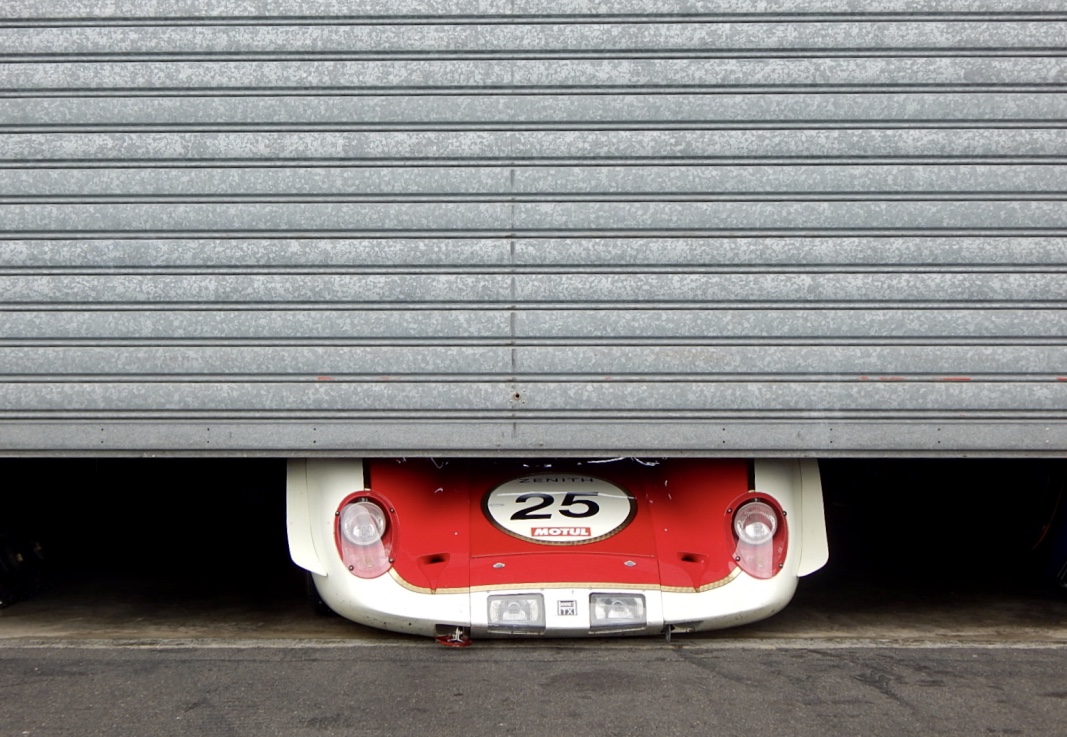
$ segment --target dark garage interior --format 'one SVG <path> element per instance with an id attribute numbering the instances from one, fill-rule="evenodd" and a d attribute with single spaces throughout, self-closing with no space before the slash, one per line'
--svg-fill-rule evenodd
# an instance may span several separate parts
<path id="1" fill-rule="evenodd" d="M 84 597 L 129 599 L 147 606 L 246 607 L 255 610 L 304 607 L 305 576 L 289 562 L 285 538 L 284 459 L 87 459 L 4 459 L 0 466 L 8 482 L 0 499 L 0 529 L 6 548 L 4 604 Z M 954 597 L 993 596 L 1026 597 L 1047 602 L 1067 599 L 1067 590 L 1058 586 L 1065 555 L 1064 462 L 1040 459 L 976 460 L 835 459 L 821 462 L 831 555 L 829 566 L 803 581 L 795 601 L 838 603 L 848 600 L 907 601 L 922 599 L 950 605 Z"/>

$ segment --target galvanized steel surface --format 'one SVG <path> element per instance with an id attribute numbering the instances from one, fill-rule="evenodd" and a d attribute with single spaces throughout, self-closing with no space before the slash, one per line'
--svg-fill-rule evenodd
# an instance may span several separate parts
<path id="1" fill-rule="evenodd" d="M 876 7 L 854 0 L 543 2 L 468 0 L 265 2 L 16 0 L 0 5 L 0 454 L 701 454 L 706 455 L 1063 454 L 1067 438 L 1067 10 L 1053 0 L 887 0 Z"/>

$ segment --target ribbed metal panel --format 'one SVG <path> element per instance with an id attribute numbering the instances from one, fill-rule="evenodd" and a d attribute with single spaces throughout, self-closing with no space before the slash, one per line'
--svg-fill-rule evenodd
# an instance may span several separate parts
<path id="1" fill-rule="evenodd" d="M 124 0 L 10 0 L 0 5 L 0 454 L 199 454 L 1062 455 L 1067 445 L 1067 12 L 1061 0 L 567 0 Z"/>

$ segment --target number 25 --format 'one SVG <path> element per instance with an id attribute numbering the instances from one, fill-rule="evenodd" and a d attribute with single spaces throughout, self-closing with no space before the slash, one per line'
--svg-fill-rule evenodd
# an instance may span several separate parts
<path id="1" fill-rule="evenodd" d="M 571 518 L 584 518 L 596 515 L 600 510 L 600 506 L 594 501 L 587 499 L 580 499 L 579 497 L 596 497 L 599 492 L 567 492 L 560 504 L 559 514 Z M 549 507 L 556 501 L 552 494 L 544 493 L 530 493 L 518 497 L 515 501 L 520 504 L 537 499 L 538 503 L 515 512 L 510 519 L 515 520 L 550 519 L 553 515 L 549 513 L 536 513 Z M 575 511 L 569 508 L 577 505 L 585 508 L 581 511 Z"/>

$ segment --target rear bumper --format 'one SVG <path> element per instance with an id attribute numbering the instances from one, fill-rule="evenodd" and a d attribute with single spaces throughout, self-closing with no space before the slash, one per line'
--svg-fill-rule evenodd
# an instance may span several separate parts
<path id="1" fill-rule="evenodd" d="M 696 592 L 600 587 L 509 588 L 505 591 L 448 592 L 431 594 L 414 591 L 389 574 L 371 580 L 357 579 L 341 569 L 334 575 L 314 577 L 317 589 L 328 606 L 339 614 L 356 622 L 397 632 L 429 636 L 454 627 L 469 629 L 474 638 L 517 636 L 574 637 L 625 635 L 657 635 L 668 627 L 677 632 L 696 632 L 742 625 L 769 617 L 784 608 L 793 596 L 798 580 L 793 576 L 781 575 L 769 580 L 757 580 L 740 571 L 711 590 Z M 489 598 L 499 593 L 541 595 L 544 604 L 545 620 L 543 631 L 519 634 L 492 631 L 489 624 Z M 647 610 L 645 626 L 617 630 L 597 630 L 591 626 L 590 599 L 591 594 L 642 595 Z"/>

